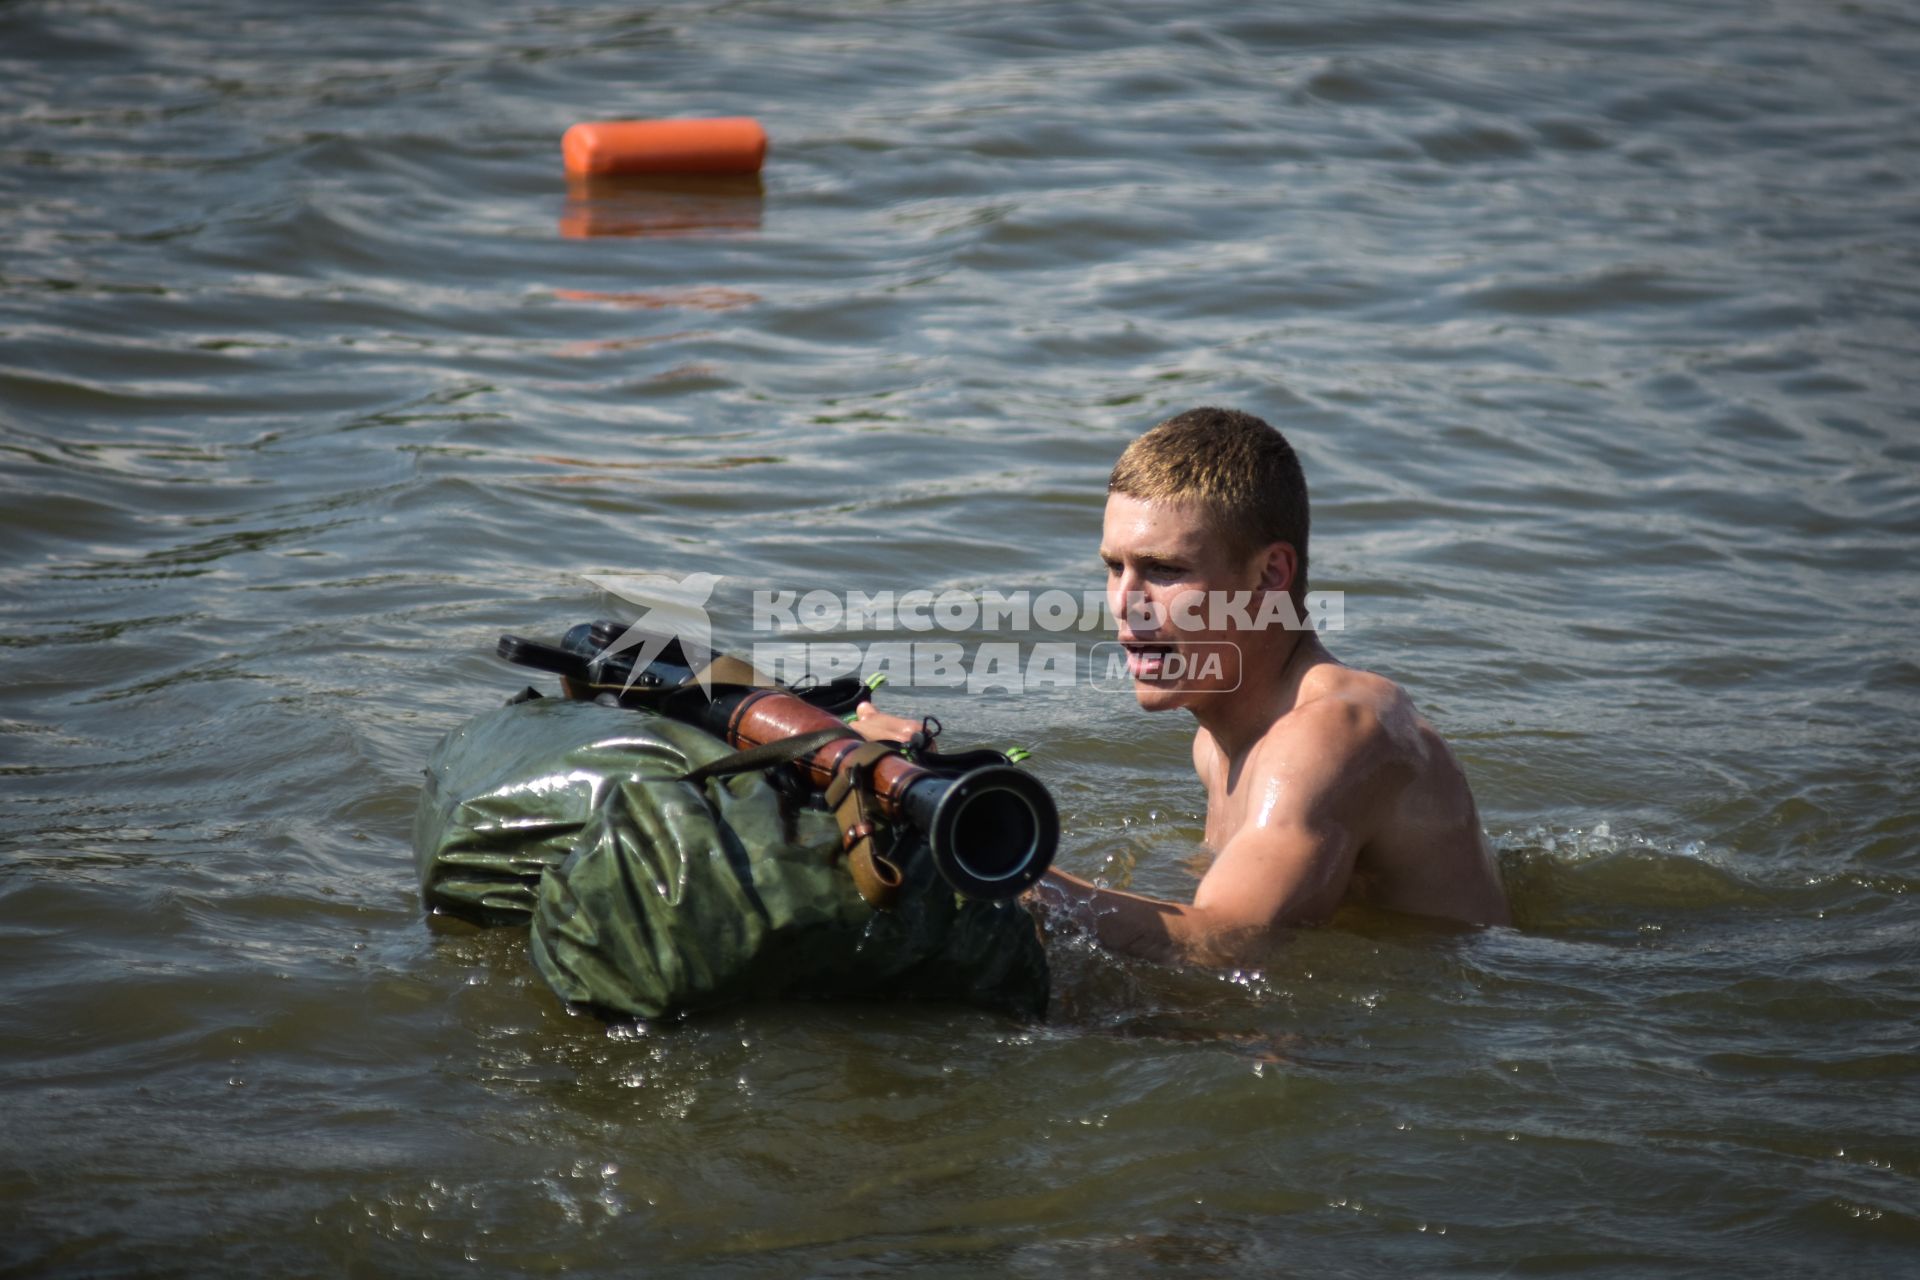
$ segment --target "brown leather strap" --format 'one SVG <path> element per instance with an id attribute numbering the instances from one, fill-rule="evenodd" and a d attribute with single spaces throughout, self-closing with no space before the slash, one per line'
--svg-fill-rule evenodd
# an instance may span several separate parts
<path id="1" fill-rule="evenodd" d="M 848 753 L 824 796 L 833 811 L 842 833 L 842 848 L 857 891 L 868 904 L 878 910 L 887 909 L 895 899 L 904 879 L 900 869 L 877 848 L 877 809 L 871 788 L 871 774 L 874 764 L 895 752 L 893 745 L 869 741 Z"/>
<path id="2" fill-rule="evenodd" d="M 881 759 L 896 752 L 897 747 L 885 742 L 867 741 L 846 754 L 841 760 L 839 770 L 826 789 L 825 798 L 828 807 L 838 810 L 844 797 L 853 789 L 870 789 L 871 768 Z"/>
<path id="3" fill-rule="evenodd" d="M 897 897 L 904 879 L 903 873 L 887 856 L 876 851 L 872 837 L 868 837 L 848 854 L 848 868 L 857 890 L 865 901 L 877 910 L 889 909 Z"/>

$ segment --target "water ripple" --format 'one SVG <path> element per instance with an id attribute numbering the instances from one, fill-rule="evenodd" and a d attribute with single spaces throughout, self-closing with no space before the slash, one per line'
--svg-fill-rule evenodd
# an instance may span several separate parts
<path id="1" fill-rule="evenodd" d="M 98 1 L 0 6 L 0 492 L 0 653 L 0 914 L 12 1204 L 0 1267 L 134 1272 L 188 1252 L 224 1270 L 593 1272 L 640 1255 L 691 1275 L 923 1266 L 939 1271 L 1620 1270 L 1898 1270 L 1916 1237 L 1906 1120 L 1920 831 L 1910 809 L 1920 691 L 1909 547 L 1920 530 L 1912 72 L 1920 25 L 1900 7 L 1307 4 L 1278 13 L 1215 5 L 851 5 L 827 20 L 782 2 L 545 8 L 482 4 L 275 12 Z M 1056 1017 L 1030 1029 L 945 1010 L 777 1009 L 610 1034 L 547 999 L 517 938 L 422 925 L 404 845 L 420 761 L 442 731 L 520 683 L 487 655 L 500 630 L 540 631 L 605 609 L 580 572 L 722 572 L 729 644 L 755 583 L 1090 587 L 1104 475 L 1132 433 L 1203 402 L 1245 404 L 1286 427 L 1314 485 L 1317 583 L 1349 594 L 1338 653 L 1401 679 L 1461 751 L 1525 927 L 1463 936 L 1355 914 L 1258 974 L 1169 973 L 1056 938 Z M 928 691 L 927 707 L 980 742 L 1032 742 L 1067 821 L 1062 864 L 1160 895 L 1191 893 L 1198 804 L 1181 728 L 1072 691 L 975 700 Z M 762 182 L 567 188 L 556 138 L 582 117 L 758 113 L 774 135 Z"/>

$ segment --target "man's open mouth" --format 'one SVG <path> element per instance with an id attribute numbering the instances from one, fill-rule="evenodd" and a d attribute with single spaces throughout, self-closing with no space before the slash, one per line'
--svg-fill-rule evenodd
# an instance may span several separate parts
<path id="1" fill-rule="evenodd" d="M 1170 655 L 1176 653 L 1176 646 L 1170 643 L 1135 641 L 1121 641 L 1122 646 L 1126 653 L 1127 672 L 1136 680 L 1154 680 L 1160 678 Z"/>

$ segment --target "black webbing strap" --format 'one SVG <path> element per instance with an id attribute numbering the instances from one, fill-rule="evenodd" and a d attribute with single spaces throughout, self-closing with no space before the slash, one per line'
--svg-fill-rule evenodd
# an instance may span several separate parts
<path id="1" fill-rule="evenodd" d="M 825 728 L 820 730 L 740 750 L 688 771 L 682 775 L 683 780 L 697 782 L 771 768 L 801 760 L 833 742 L 859 736 L 850 729 Z"/>

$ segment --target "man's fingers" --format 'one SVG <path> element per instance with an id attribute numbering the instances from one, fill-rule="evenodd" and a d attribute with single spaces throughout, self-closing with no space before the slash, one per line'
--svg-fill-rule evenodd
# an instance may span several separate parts
<path id="1" fill-rule="evenodd" d="M 870 701 L 862 701 L 856 705 L 852 724 L 863 736 L 874 739 L 906 742 L 921 727 L 918 721 L 879 711 Z"/>

